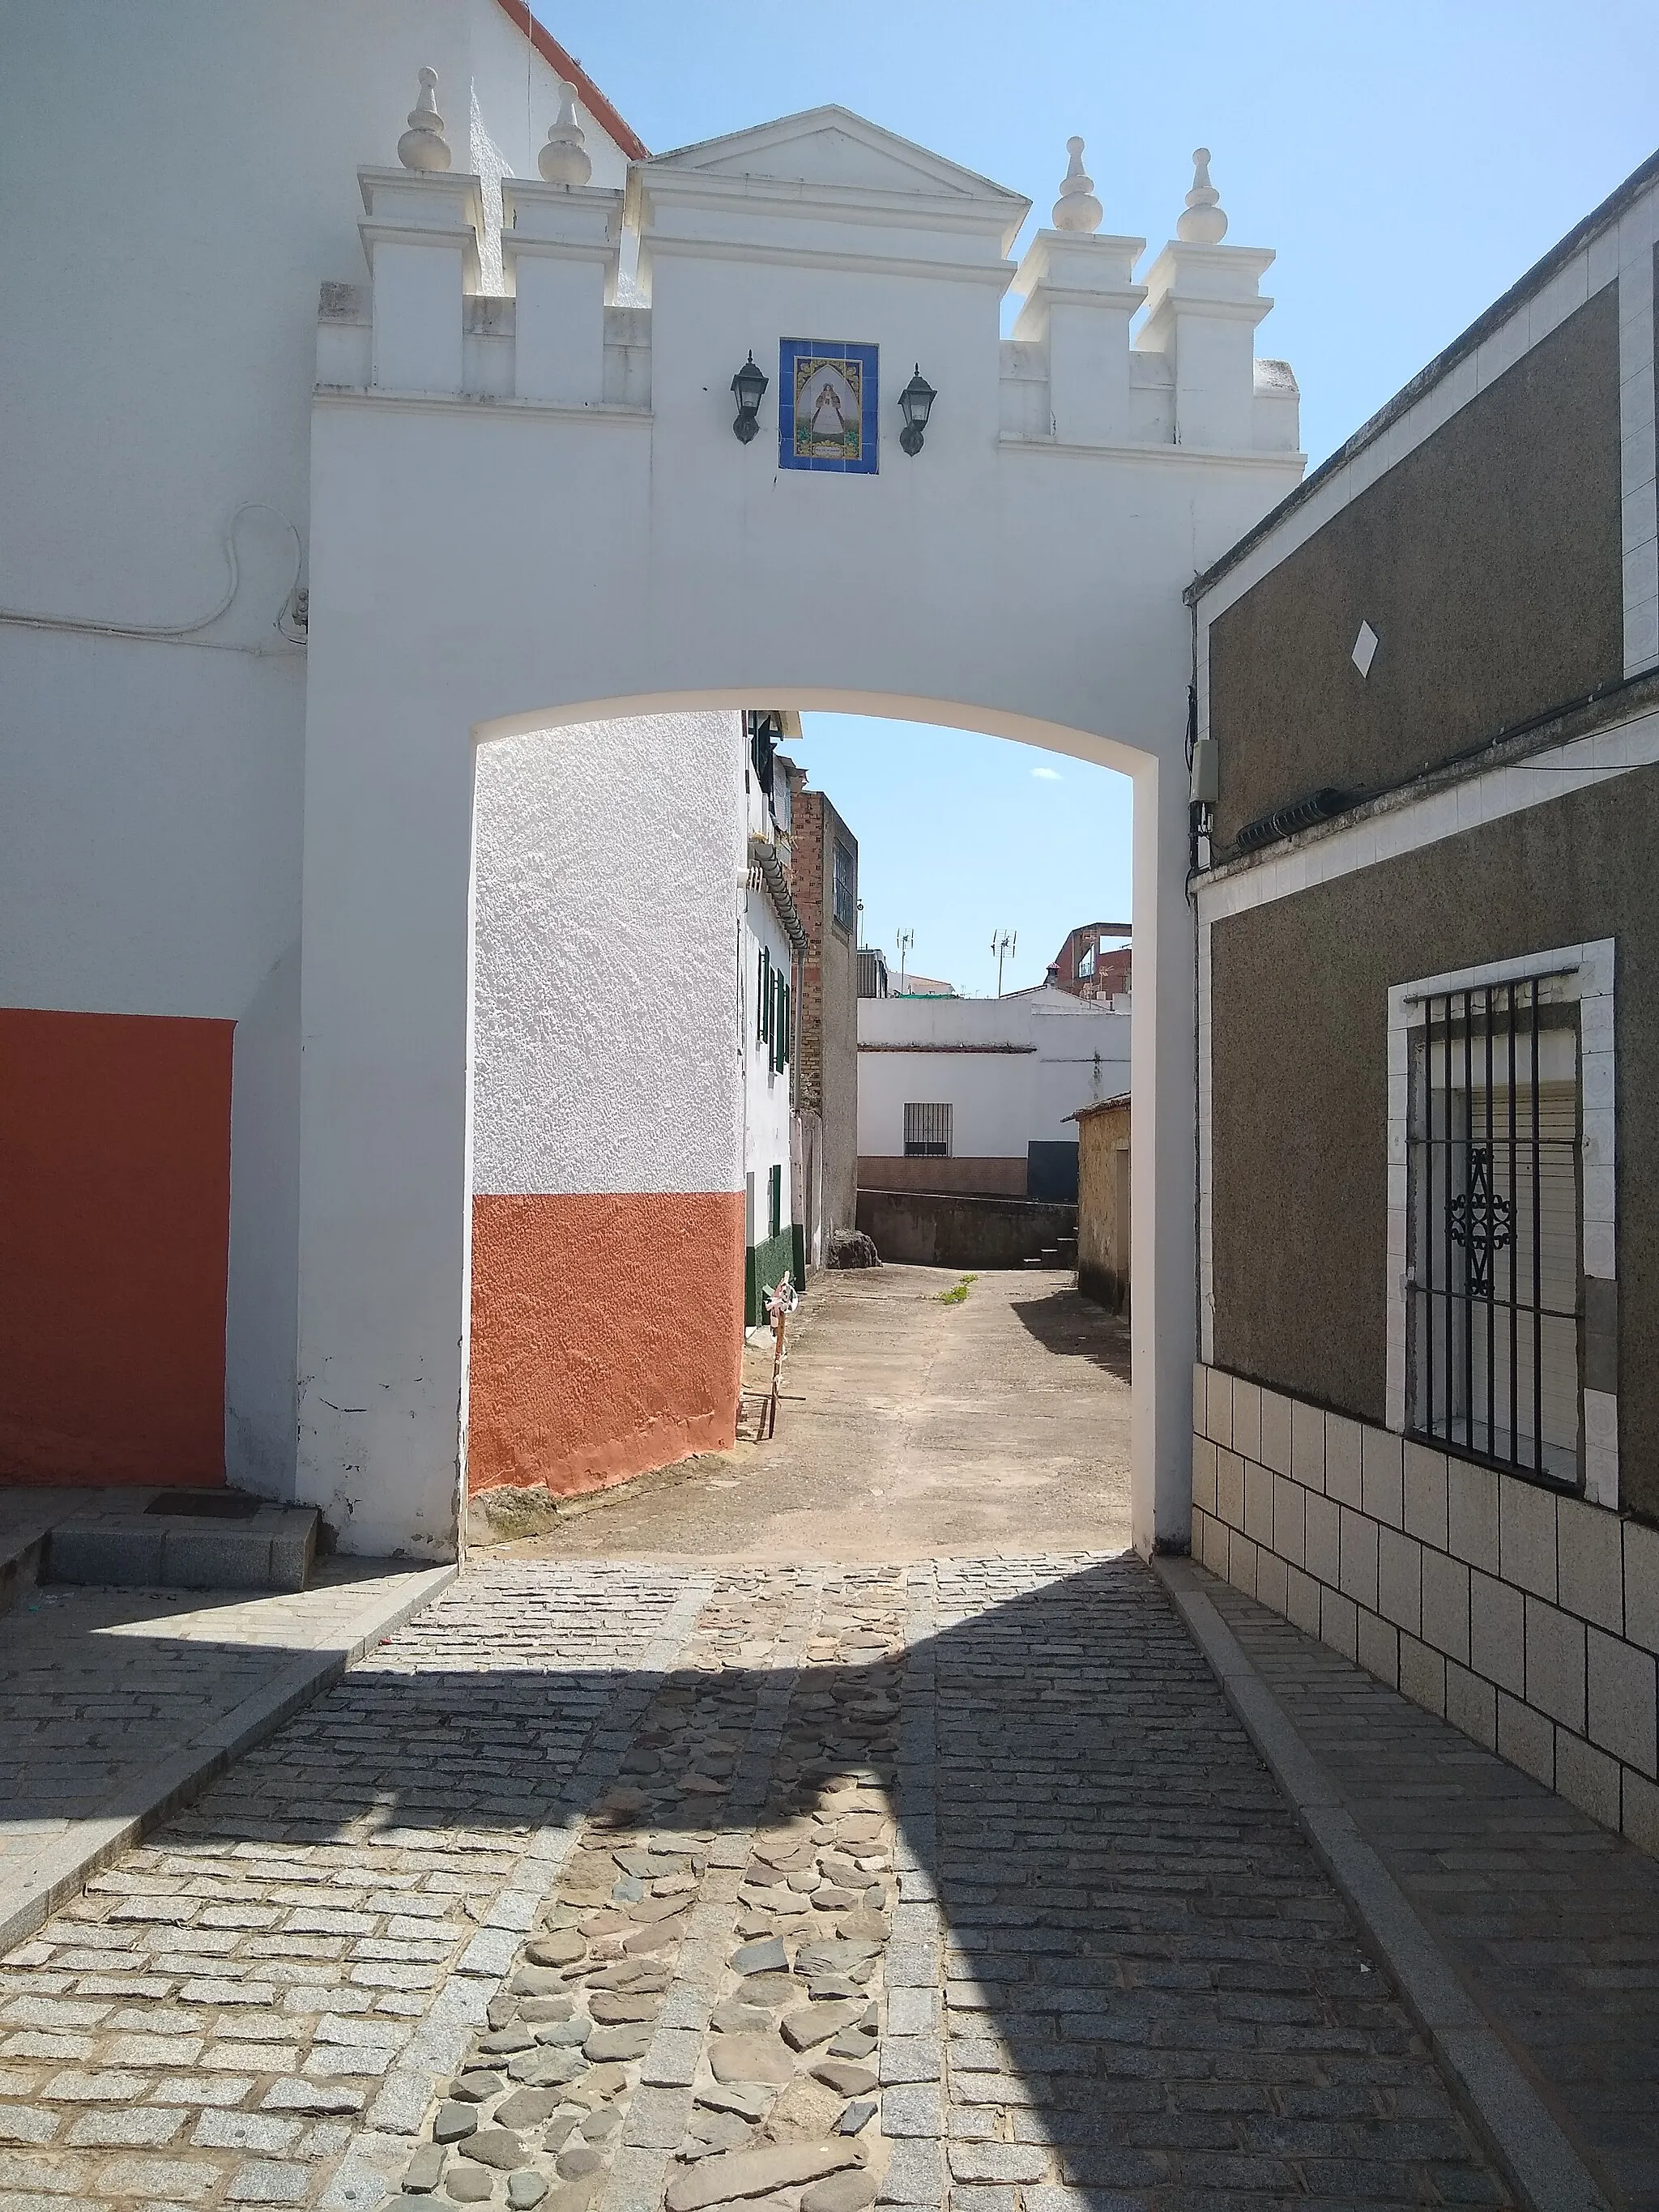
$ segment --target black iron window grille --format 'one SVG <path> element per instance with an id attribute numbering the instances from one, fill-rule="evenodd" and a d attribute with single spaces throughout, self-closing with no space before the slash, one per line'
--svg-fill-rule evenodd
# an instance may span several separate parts
<path id="1" fill-rule="evenodd" d="M 950 1103 L 909 1103 L 903 1107 L 905 1157 L 951 1157 L 951 1151 L 953 1109 Z"/>
<path id="2" fill-rule="evenodd" d="M 750 747 L 750 755 L 756 779 L 763 793 L 769 799 L 773 794 L 775 752 L 782 737 L 781 717 L 775 712 L 750 711 L 745 714 Z"/>
<path id="3" fill-rule="evenodd" d="M 837 839 L 834 845 L 833 865 L 833 919 L 837 925 L 849 933 L 854 928 L 856 921 L 856 864 L 853 849 Z"/>
<path id="4" fill-rule="evenodd" d="M 1581 1463 L 1580 1125 L 1577 1006 L 1537 976 L 1426 996 L 1411 1064 L 1407 1283 L 1410 1425 L 1413 1433 L 1466 1455 L 1548 1481 L 1577 1484 Z"/>

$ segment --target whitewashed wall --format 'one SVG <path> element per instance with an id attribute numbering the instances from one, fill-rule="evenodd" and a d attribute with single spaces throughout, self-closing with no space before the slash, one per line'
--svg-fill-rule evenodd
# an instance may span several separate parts
<path id="1" fill-rule="evenodd" d="M 744 870 L 739 817 L 744 748 L 739 716 L 727 713 L 652 715 L 501 738 L 478 750 L 475 823 L 472 1187 L 477 1193 L 556 1194 L 732 1191 L 742 1188 L 739 1136 L 743 1111 L 732 1006 L 733 912 Z"/>
<path id="2" fill-rule="evenodd" d="M 0 44 L 10 97 L 0 139 L 0 294 L 10 302 L 0 359 L 0 608 L 115 623 L 185 623 L 213 608 L 227 581 L 222 537 L 240 503 L 269 501 L 307 538 L 316 307 L 322 281 L 364 279 L 356 165 L 392 161 L 422 64 L 434 66 L 457 168 L 473 159 L 472 117 L 515 173 L 529 173 L 556 106 L 554 76 L 492 0 L 270 0 L 235 7 L 216 0 L 0 0 Z M 293 538 L 279 516 L 258 511 L 238 526 L 242 587 L 230 611 L 194 644 L 134 642 L 0 624 L 0 1004 L 87 1012 L 191 1015 L 236 1021 L 228 1334 L 227 1465 L 231 1480 L 278 1495 L 294 1483 L 299 1150 L 299 988 L 305 656 L 273 627 L 294 577 Z M 596 184 L 621 184 L 623 155 L 585 116 Z"/>
<path id="3" fill-rule="evenodd" d="M 860 1045 L 1012 1046 L 1017 1050 L 860 1050 L 859 1063 L 859 1151 L 864 1157 L 898 1157 L 903 1154 L 903 1109 L 906 1103 L 951 1103 L 953 1108 L 952 1151 L 958 1157 L 1024 1158 L 1030 1141 L 1076 1141 L 1076 1127 L 1066 1118 L 1085 1105 L 1129 1090 L 1131 1017 L 1044 988 L 995 1000 L 896 998 L 859 1001 Z"/>
<path id="4" fill-rule="evenodd" d="M 792 1064 L 775 1072 L 771 1066 L 771 1047 L 757 1037 L 757 971 L 759 948 L 764 945 L 773 966 L 787 981 L 791 974 L 792 948 L 766 891 L 748 891 L 744 903 L 743 937 L 744 1097 L 743 1142 L 745 1174 L 753 1176 L 754 1212 L 747 1224 L 747 1242 L 752 1245 L 764 1241 L 769 1233 L 768 1173 L 775 1163 L 782 1168 L 782 1224 L 792 1221 L 790 1182 Z"/>

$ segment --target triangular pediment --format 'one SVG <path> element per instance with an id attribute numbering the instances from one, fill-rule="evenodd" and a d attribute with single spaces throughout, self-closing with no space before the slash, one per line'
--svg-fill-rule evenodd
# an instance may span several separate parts
<path id="1" fill-rule="evenodd" d="M 909 196 L 961 203 L 963 209 L 997 210 L 1022 217 L 1030 204 L 1023 197 L 839 106 L 831 104 L 656 156 L 645 166 L 647 185 L 664 174 L 736 182 L 746 179 L 849 194 Z"/>

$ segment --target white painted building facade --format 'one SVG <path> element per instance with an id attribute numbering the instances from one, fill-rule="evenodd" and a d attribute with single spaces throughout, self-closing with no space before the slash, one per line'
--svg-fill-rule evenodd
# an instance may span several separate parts
<path id="1" fill-rule="evenodd" d="M 945 1144 L 941 1159 L 1006 1164 L 1007 1191 L 1023 1191 L 1032 1146 L 1077 1146 L 1073 1116 L 1079 1109 L 1129 1091 L 1132 1017 L 1127 1002 L 1099 1004 L 1046 985 L 994 998 L 892 996 L 859 1001 L 859 1114 L 861 1174 L 879 1162 L 928 1157 L 914 1146 Z M 956 1187 L 945 1170 L 942 1188 Z"/>
<path id="2" fill-rule="evenodd" d="M 570 1195 L 478 1187 L 472 956 L 477 763 L 489 744 L 636 715 L 832 708 L 975 727 L 1120 768 L 1135 778 L 1137 1185 L 1136 1529 L 1141 1541 L 1186 1527 L 1191 1454 L 1193 990 L 1180 701 L 1189 663 L 1182 586 L 1298 481 L 1293 386 L 1250 356 L 1267 254 L 1222 244 L 1213 195 L 1196 186 L 1171 242 L 1134 283 L 1139 243 L 1097 234 L 1098 204 L 1073 191 L 1015 270 L 1025 198 L 834 108 L 652 159 L 578 77 L 591 179 L 570 188 L 538 177 L 564 70 L 494 1 L 140 1 L 120 9 L 6 1 L 8 70 L 29 93 L 0 152 L 7 296 L 31 303 L 7 338 L 0 620 L 7 807 L 0 819 L 0 1016 L 11 1066 L 6 1158 L 29 1202 L 18 1265 L 35 1287 L 0 1415 L 0 1466 L 232 1480 L 321 1507 L 349 1551 L 450 1554 L 467 1470 L 474 1198 Z M 868 473 L 834 477 L 779 466 L 780 345 L 803 331 L 857 342 L 882 368 Z M 401 167 L 398 140 L 422 66 L 436 70 L 449 171 Z M 125 1225 L 125 1272 L 64 1234 L 94 1189 L 153 1204 Z M 703 1201 L 741 1252 L 745 1170 L 736 1139 L 703 1191 L 584 1194 Z M 939 391 L 922 453 L 899 451 L 896 392 L 916 360 Z M 750 349 L 771 380 L 753 445 L 733 441 L 728 385 Z M 155 1362 L 122 1358 L 158 1314 L 188 1391 L 155 1392 Z M 802 546 L 837 580 L 836 621 L 803 585 Z M 87 1125 L 62 1108 L 119 1093 L 130 1109 Z M 999 301 L 1012 283 L 1025 299 L 1017 338 L 1000 340 Z M 220 544 L 232 517 L 240 575 L 226 598 Z M 188 1450 L 166 1424 L 186 1397 L 198 1417 Z M 616 304 L 627 265 L 647 304 Z"/>
<path id="3" fill-rule="evenodd" d="M 766 1294 L 787 1273 L 798 1290 L 804 1288 L 804 1268 L 793 1229 L 799 1218 L 799 1169 L 795 1116 L 799 977 L 807 941 L 787 882 L 791 829 L 790 789 L 781 765 L 774 769 L 773 738 L 764 726 L 782 720 L 763 714 L 744 718 L 763 726 L 748 742 L 744 796 L 748 866 L 740 922 L 740 1024 L 744 1098 L 744 1276 L 742 1315 L 750 1328 L 764 1320 Z"/>
<path id="4" fill-rule="evenodd" d="M 31 1064 L 30 1142 L 88 1083 L 153 1096 L 155 1122 L 198 1106 L 219 1154 L 214 1171 L 168 1177 L 160 1224 L 132 1206 L 135 1180 L 156 1166 L 131 1155 L 118 1121 L 91 1133 L 108 1164 L 46 1152 L 45 1176 L 96 1188 L 106 1224 L 118 1212 L 119 1251 L 72 1237 L 66 1189 L 27 1254 L 41 1331 L 81 1336 L 86 1364 L 58 1363 L 47 1340 L 21 1348 L 40 1370 L 0 1412 L 0 1470 L 16 1474 L 229 1480 L 275 1498 L 295 1494 L 307 637 L 293 594 L 310 586 L 313 398 L 319 287 L 365 270 L 356 172 L 367 147 L 391 162 L 423 64 L 437 69 L 456 168 L 479 173 L 480 276 L 500 283 L 500 174 L 532 175 L 570 68 L 529 42 L 495 0 L 280 0 L 248 9 L 197 0 L 117 8 L 4 0 L 0 34 L 17 101 L 0 155 L 5 292 L 31 308 L 8 319 L 0 401 L 9 434 L 0 443 L 0 686 L 7 702 L 0 738 L 0 1009 L 58 1017 L 0 1054 Z M 202 1316 L 157 1253 L 171 1226 L 218 1285 L 217 1364 L 194 1344 Z M 580 105 L 595 185 L 620 189 L 638 143 L 605 106 Z M 198 1066 L 201 1023 L 223 1026 L 229 1115 Z M 120 1056 L 121 1021 L 174 1025 L 145 1034 L 143 1070 Z M 136 1334 L 144 1355 L 126 1379 L 103 1381 Z"/>
<path id="5" fill-rule="evenodd" d="M 739 715 L 707 712 L 638 717 L 505 739 L 480 751 L 475 807 L 470 1490 L 540 1484 L 560 1494 L 593 1489 L 732 1438 L 737 1401 L 741 1256 L 737 1207 L 748 1087 L 733 948 L 734 917 L 744 899 L 743 733 Z"/>

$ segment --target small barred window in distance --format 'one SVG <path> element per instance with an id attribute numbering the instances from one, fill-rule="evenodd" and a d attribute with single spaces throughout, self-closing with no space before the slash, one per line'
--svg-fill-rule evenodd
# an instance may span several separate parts
<path id="1" fill-rule="evenodd" d="M 855 855 L 850 848 L 837 840 L 834 850 L 833 917 L 837 926 L 851 933 L 856 926 L 857 911 Z"/>
<path id="2" fill-rule="evenodd" d="M 907 1158 L 947 1158 L 951 1156 L 952 1106 L 948 1103 L 906 1103 L 904 1109 L 904 1153 Z"/>

